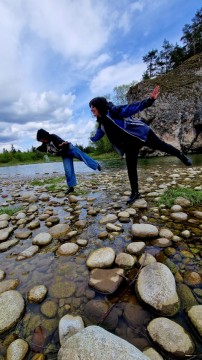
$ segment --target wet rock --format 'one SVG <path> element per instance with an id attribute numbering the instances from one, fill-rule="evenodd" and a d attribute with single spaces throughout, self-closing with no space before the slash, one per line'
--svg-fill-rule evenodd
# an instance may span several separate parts
<path id="1" fill-rule="evenodd" d="M 29 258 L 33 256 L 39 251 L 39 247 L 36 245 L 32 245 L 34 246 L 31 246 L 25 250 L 20 253 L 17 257 L 16 260 L 19 261 Z"/>
<path id="2" fill-rule="evenodd" d="M 141 306 L 138 304 L 127 303 L 124 308 L 123 316 L 129 327 L 135 328 L 139 327 L 139 330 L 149 323 L 149 322 L 152 318 L 151 314 Z"/>
<path id="3" fill-rule="evenodd" d="M 15 237 L 18 239 L 22 239 L 22 240 L 26 239 L 30 237 L 32 233 L 30 230 L 27 230 L 25 231 L 16 232 L 15 234 Z"/>
<path id="4" fill-rule="evenodd" d="M 59 247 L 57 250 L 57 255 L 64 256 L 72 255 L 76 254 L 79 248 L 79 246 L 77 244 L 73 243 L 65 243 L 60 246 Z"/>
<path id="5" fill-rule="evenodd" d="M 4 271 L 0 269 L 0 281 L 2 281 L 5 277 L 6 275 Z"/>
<path id="6" fill-rule="evenodd" d="M 122 230 L 122 226 L 120 225 L 116 225 L 109 223 L 106 224 L 106 229 L 110 232 L 121 232 Z"/>
<path id="7" fill-rule="evenodd" d="M 26 213 L 22 212 L 19 212 L 15 217 L 16 220 L 25 219 L 26 217 Z"/>
<path id="8" fill-rule="evenodd" d="M 59 223 L 60 222 L 60 218 L 57 216 L 52 216 L 48 217 L 45 221 L 45 223 L 51 223 L 51 225 L 55 225 Z"/>
<path id="9" fill-rule="evenodd" d="M 202 305 L 194 305 L 196 306 L 192 306 L 188 311 L 187 314 L 190 320 L 195 328 L 198 332 L 201 337 L 202 335 Z"/>
<path id="10" fill-rule="evenodd" d="M 37 234 L 32 241 L 33 246 L 34 245 L 43 246 L 50 244 L 52 240 L 52 238 L 51 234 L 44 232 Z"/>
<path id="11" fill-rule="evenodd" d="M 135 262 L 136 264 L 137 259 L 136 257 L 126 253 L 120 253 L 116 256 L 115 263 L 115 264 L 121 268 L 125 269 L 129 269 L 133 267 L 134 267 Z"/>
<path id="12" fill-rule="evenodd" d="M 82 229 L 86 227 L 87 223 L 87 221 L 85 220 L 79 220 L 75 222 L 75 226 Z"/>
<path id="13" fill-rule="evenodd" d="M 70 226 L 67 224 L 58 224 L 54 226 L 49 230 L 49 232 L 54 239 L 61 239 L 65 237 L 68 233 L 70 230 Z"/>
<path id="14" fill-rule="evenodd" d="M 136 288 L 138 295 L 141 299 L 144 302 L 152 308 L 156 312 L 161 315 L 172 316 L 176 314 L 179 310 L 180 304 L 178 296 L 176 290 L 175 280 L 173 275 L 167 266 L 161 263 L 157 262 L 143 267 L 139 274 L 136 285 Z"/>
<path id="15" fill-rule="evenodd" d="M 197 219 L 202 220 L 202 211 L 192 211 L 192 213 Z"/>
<path id="16" fill-rule="evenodd" d="M 157 246 L 161 248 L 167 247 L 172 245 L 172 243 L 169 239 L 165 238 L 157 238 L 159 239 L 154 239 L 156 240 L 152 241 L 152 245 Z"/>
<path id="17" fill-rule="evenodd" d="M 49 289 L 49 292 L 50 296 L 57 298 L 67 298 L 71 297 L 74 293 L 76 289 L 76 286 L 74 282 L 68 281 L 64 281 L 66 282 L 61 281 L 61 282 L 54 283 Z"/>
<path id="18" fill-rule="evenodd" d="M 76 203 L 80 200 L 79 199 L 77 196 L 73 195 L 69 195 L 68 198 L 69 198 L 69 202 L 72 203 Z"/>
<path id="19" fill-rule="evenodd" d="M 9 330 L 15 325 L 16 325 L 24 311 L 24 309 L 25 305 L 24 300 L 19 292 L 15 290 L 10 290 L 0 294 L 0 334 L 2 334 Z"/>
<path id="20" fill-rule="evenodd" d="M 35 220 L 30 223 L 29 224 L 27 227 L 31 230 L 36 228 L 40 227 L 40 223 L 39 220 Z"/>
<path id="21" fill-rule="evenodd" d="M 87 267 L 92 268 L 90 269 L 97 268 L 105 268 L 110 267 L 113 263 L 115 259 L 115 253 L 113 249 L 108 247 L 103 247 L 92 252 L 89 256 L 86 262 Z"/>
<path id="22" fill-rule="evenodd" d="M 143 350 L 143 354 L 144 354 L 151 360 L 164 360 L 162 356 L 153 348 L 149 347 L 151 348 L 147 348 L 146 350 Z"/>
<path id="23" fill-rule="evenodd" d="M 83 247 L 87 246 L 88 242 L 88 240 L 84 239 L 79 239 L 75 242 L 80 246 Z"/>
<path id="24" fill-rule="evenodd" d="M 182 210 L 182 206 L 178 205 L 174 205 L 171 207 L 171 211 L 174 212 L 181 212 Z"/>
<path id="25" fill-rule="evenodd" d="M 163 238 L 168 238 L 166 239 L 172 240 L 174 235 L 172 231 L 168 229 L 165 228 L 161 228 L 159 231 L 159 236 Z"/>
<path id="26" fill-rule="evenodd" d="M 200 285 L 202 284 L 202 280 L 200 275 L 196 272 L 192 271 L 190 272 L 186 272 L 184 275 L 184 281 L 187 285 L 192 286 Z"/>
<path id="27" fill-rule="evenodd" d="M 84 359 L 95 360 L 93 359 L 100 360 L 110 360 L 114 359 L 119 360 L 148 360 L 148 358 L 136 348 L 132 345 L 126 341 L 108 332 L 100 327 L 96 326 L 89 326 L 78 333 L 69 338 L 63 345 L 59 351 L 58 356 L 58 360 L 63 360 L 67 359 L 72 360 L 78 358 L 82 355 Z"/>
<path id="28" fill-rule="evenodd" d="M 9 290 L 13 290 L 17 288 L 20 283 L 19 279 L 12 279 L 8 280 L 4 280 L 0 282 L 0 294 L 4 292 Z"/>
<path id="29" fill-rule="evenodd" d="M 181 309 L 184 310 L 186 310 L 192 306 L 196 305 L 197 303 L 197 302 L 191 290 L 187 285 L 178 283 L 180 284 L 177 284 L 177 291 L 180 298 L 181 305 Z"/>
<path id="30" fill-rule="evenodd" d="M 144 199 L 140 199 L 136 200 L 132 205 L 132 208 L 145 209 L 148 207 L 147 201 Z"/>
<path id="31" fill-rule="evenodd" d="M 90 274 L 89 285 L 96 289 L 98 291 L 105 294 L 113 294 L 118 288 L 122 282 L 123 281 L 124 271 L 123 269 L 115 268 L 113 269 L 96 269 L 92 270 Z"/>
<path id="32" fill-rule="evenodd" d="M 109 214 L 105 216 L 99 220 L 99 223 L 103 225 L 106 225 L 108 223 L 112 223 L 116 222 L 118 218 L 117 217 L 115 214 Z"/>
<path id="33" fill-rule="evenodd" d="M 158 231 L 157 227 L 149 224 L 133 224 L 132 227 L 132 234 L 134 237 L 143 238 L 152 238 L 158 236 Z"/>
<path id="34" fill-rule="evenodd" d="M 194 353 L 195 347 L 194 343 L 190 335 L 186 332 L 184 328 L 175 322 L 169 319 L 162 317 L 155 319 L 151 321 L 147 327 L 149 334 L 153 341 L 165 351 L 174 356 L 181 358 L 185 358 L 185 357 Z"/>
<path id="35" fill-rule="evenodd" d="M 84 329 L 84 324 L 82 318 L 79 316 L 74 316 L 67 314 L 61 318 L 59 324 L 59 333 L 60 343 L 61 345 L 65 344 L 65 341 L 72 336 L 77 333 Z"/>
<path id="36" fill-rule="evenodd" d="M 35 286 L 29 290 L 28 295 L 27 293 L 27 298 L 30 303 L 41 303 L 45 298 L 47 294 L 48 290 L 46 286 L 44 285 L 37 285 Z"/>
<path id="37" fill-rule="evenodd" d="M 27 354 L 29 349 L 29 345 L 28 344 L 25 340 L 21 339 L 16 339 L 16 340 L 12 342 L 9 346 L 7 350 L 6 359 L 9 360 L 23 360 L 26 356 Z"/>
<path id="38" fill-rule="evenodd" d="M 148 253 L 143 253 L 145 254 L 142 254 L 138 260 L 138 262 L 141 266 L 145 266 L 153 263 L 156 263 L 156 260 L 154 256 Z"/>
<path id="39" fill-rule="evenodd" d="M 0 230 L 0 242 L 7 240 L 12 232 L 13 232 L 14 228 L 12 225 L 11 227 L 10 227 L 3 229 Z"/>
<path id="40" fill-rule="evenodd" d="M 8 240 L 1 243 L 0 244 L 0 252 L 3 252 L 9 249 L 19 243 L 19 240 L 18 239 L 14 239 L 12 240 Z"/>
<path id="41" fill-rule="evenodd" d="M 91 300 L 85 305 L 84 310 L 84 321 L 87 326 L 94 324 L 99 324 L 101 321 L 103 327 L 108 330 L 112 330 L 115 329 L 118 323 L 118 313 L 116 309 L 114 308 L 108 313 L 110 306 L 109 304 L 104 301 L 100 300 Z M 107 316 L 105 315 L 108 314 Z"/>
<path id="42" fill-rule="evenodd" d="M 104 231 L 98 234 L 98 238 L 102 240 L 107 239 L 108 235 L 108 232 L 106 231 Z"/>
<path id="43" fill-rule="evenodd" d="M 142 254 L 146 246 L 147 245 L 143 242 L 133 242 L 131 243 L 126 247 L 126 251 L 132 255 L 138 255 Z"/>
<path id="44" fill-rule="evenodd" d="M 53 301 L 50 300 L 46 301 L 42 304 L 40 309 L 42 314 L 49 318 L 53 318 L 55 317 L 57 313 L 58 308 L 57 304 Z"/>

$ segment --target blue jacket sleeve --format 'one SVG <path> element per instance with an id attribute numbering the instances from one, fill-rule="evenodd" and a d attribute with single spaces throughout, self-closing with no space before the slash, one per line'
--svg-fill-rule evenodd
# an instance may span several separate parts
<path id="1" fill-rule="evenodd" d="M 99 127 L 96 132 L 94 136 L 89 139 L 93 142 L 96 142 L 102 138 L 105 134 L 103 130 Z"/>
<path id="2" fill-rule="evenodd" d="M 118 119 L 118 118 L 120 119 L 132 116 L 134 114 L 144 110 L 145 108 L 149 107 L 153 104 L 155 100 L 151 98 L 148 98 L 142 101 L 135 102 L 131 104 L 117 106 L 113 105 L 109 110 L 109 112 L 110 116 L 111 116 Z"/>

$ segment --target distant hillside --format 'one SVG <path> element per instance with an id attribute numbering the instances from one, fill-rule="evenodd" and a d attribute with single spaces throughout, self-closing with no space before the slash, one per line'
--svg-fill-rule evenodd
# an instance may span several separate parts
<path id="1" fill-rule="evenodd" d="M 159 84 L 161 88 L 161 95 L 156 101 L 154 106 L 140 113 L 140 117 L 142 117 L 149 123 L 156 133 L 166 141 L 179 148 L 188 149 L 190 144 L 194 139 L 196 135 L 195 126 L 197 123 L 202 125 L 202 54 L 198 54 L 190 58 L 174 70 L 164 75 L 156 77 L 156 78 L 143 81 L 130 88 L 127 97 L 129 103 L 146 98 L 150 93 L 156 84 Z M 192 151 L 200 153 L 202 152 L 202 132 L 198 137 L 197 141 L 193 144 Z"/>

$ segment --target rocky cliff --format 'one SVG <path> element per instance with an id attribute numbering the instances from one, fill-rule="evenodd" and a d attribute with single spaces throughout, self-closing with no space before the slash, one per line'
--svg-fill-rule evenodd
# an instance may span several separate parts
<path id="1" fill-rule="evenodd" d="M 152 107 L 145 110 L 139 114 L 139 117 L 143 118 L 162 139 L 178 148 L 191 152 L 202 153 L 202 78 L 202 53 L 189 59 L 180 66 L 167 74 L 159 76 L 154 79 L 151 79 L 141 82 L 130 88 L 127 97 L 129 103 L 146 98 L 151 92 L 155 85 L 159 84 L 161 88 L 161 94 Z M 153 152 L 145 148 L 142 152 L 149 154 Z M 201 131 L 197 138 L 197 141 L 194 141 L 198 132 Z M 192 142 L 194 142 L 190 150 L 189 149 Z"/>

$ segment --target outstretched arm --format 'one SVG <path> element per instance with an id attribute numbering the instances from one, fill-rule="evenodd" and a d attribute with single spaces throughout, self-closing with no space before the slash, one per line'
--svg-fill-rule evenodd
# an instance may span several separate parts
<path id="1" fill-rule="evenodd" d="M 151 94 L 150 93 L 150 98 L 156 100 L 157 98 L 160 94 L 160 86 L 158 85 L 156 86 L 155 87 Z"/>

